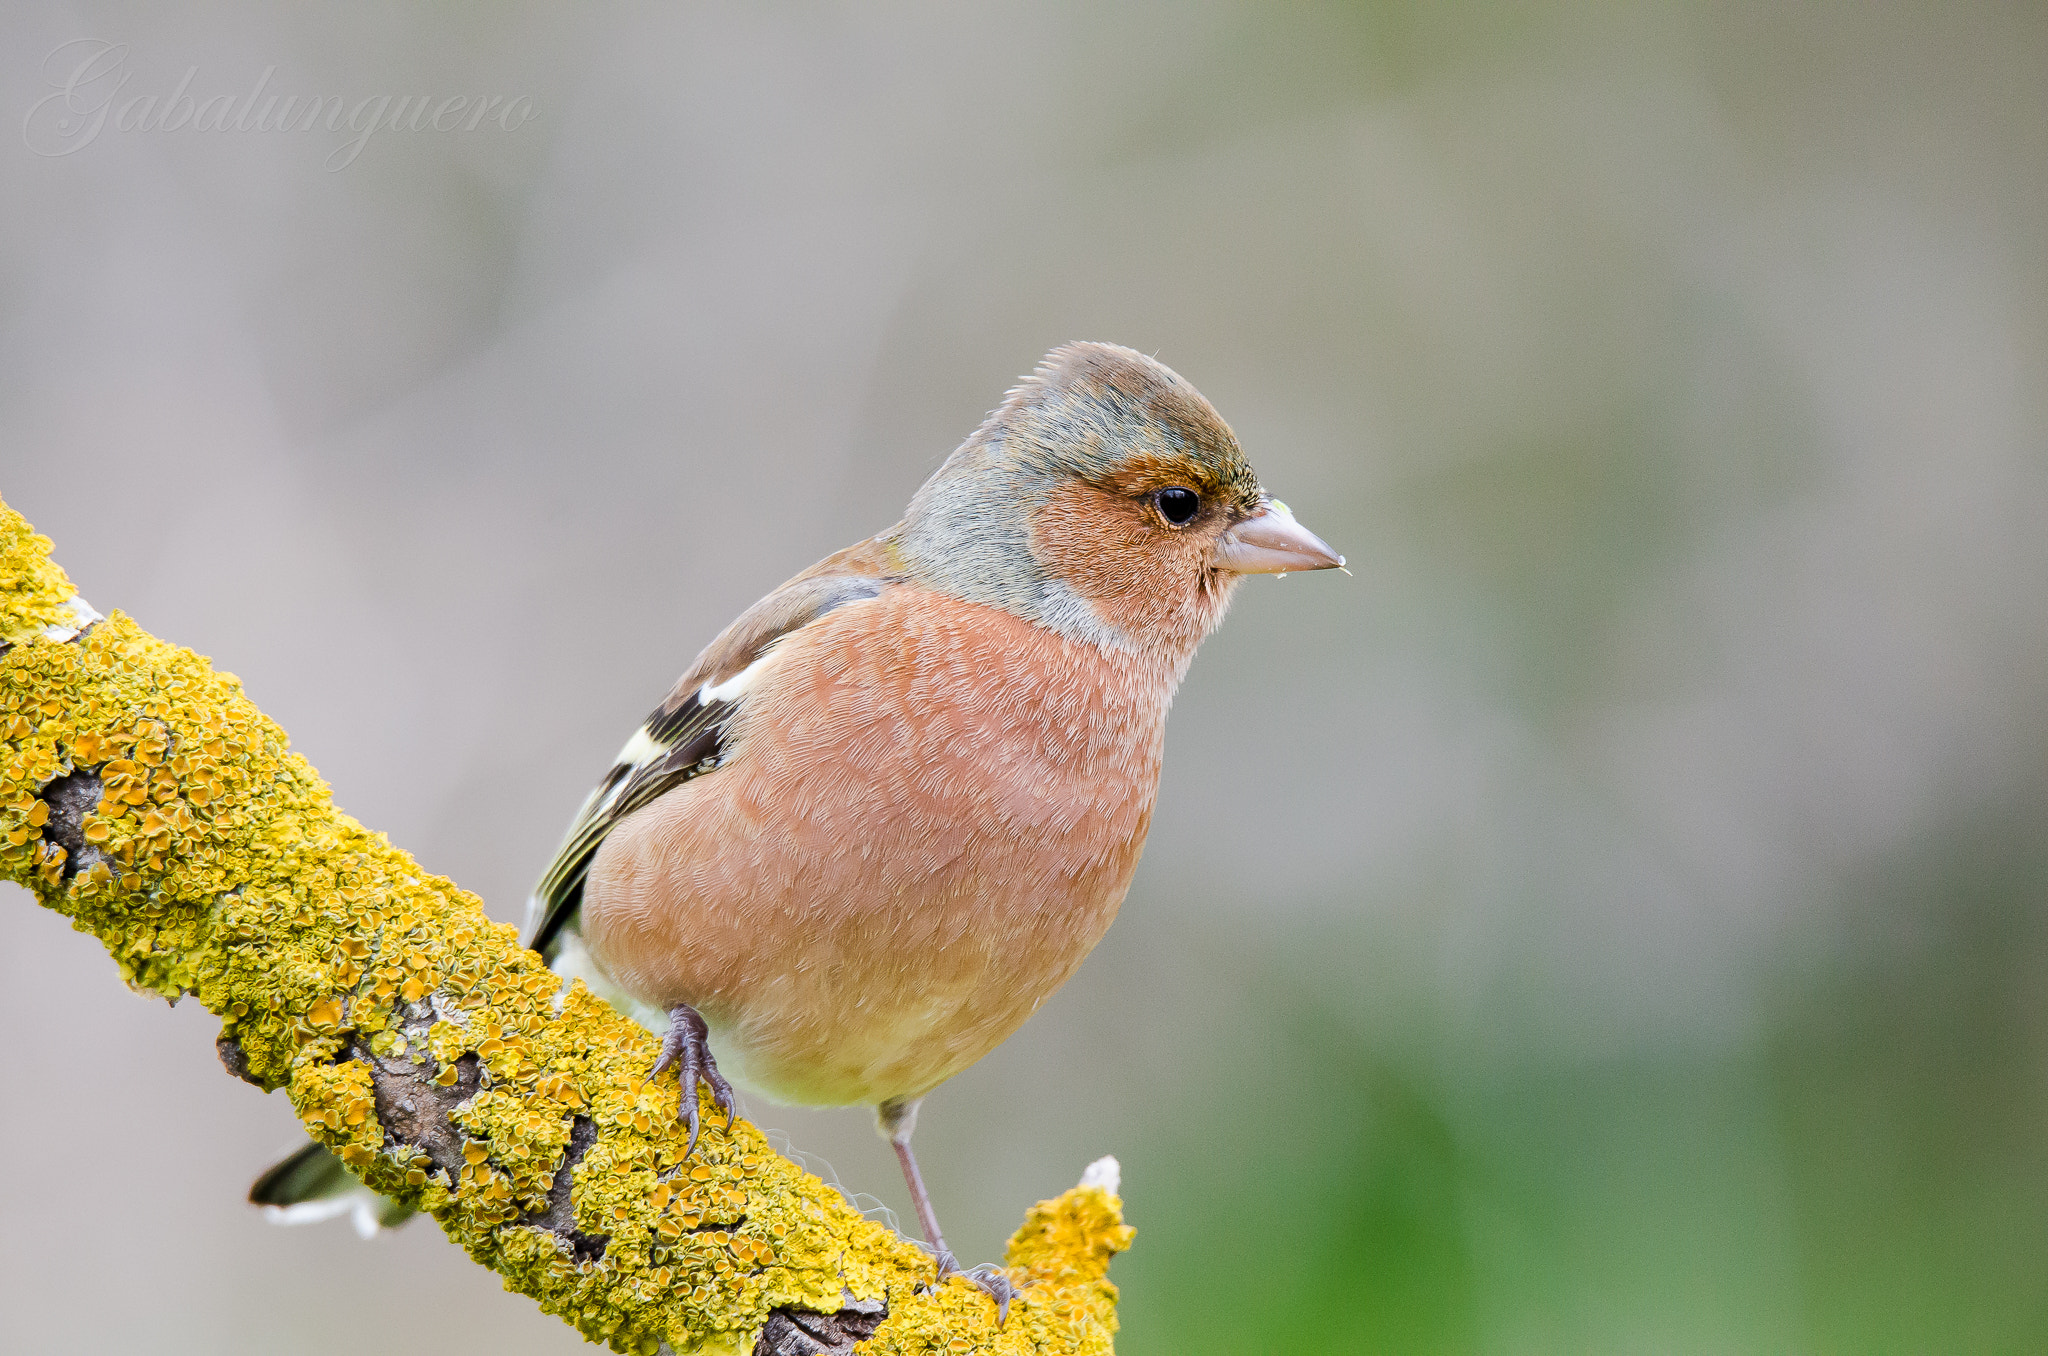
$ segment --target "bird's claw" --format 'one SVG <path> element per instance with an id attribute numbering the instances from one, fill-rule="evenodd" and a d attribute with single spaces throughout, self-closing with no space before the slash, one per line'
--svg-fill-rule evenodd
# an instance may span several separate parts
<path id="1" fill-rule="evenodd" d="M 694 1151 L 700 1128 L 698 1083 L 709 1087 L 715 1104 L 726 1113 L 725 1132 L 730 1133 L 736 1114 L 733 1089 L 717 1069 L 708 1045 L 708 1029 L 702 1017 L 689 1004 L 676 1004 L 669 1010 L 670 1024 L 662 1044 L 661 1053 L 649 1074 L 651 1080 L 673 1066 L 679 1070 L 679 1094 L 678 1117 L 690 1127 L 684 1158 Z"/>
<path id="2" fill-rule="evenodd" d="M 997 1311 L 997 1324 L 999 1328 L 1004 1325 L 1011 1300 L 1019 1293 L 1018 1287 L 1012 1282 L 1004 1269 L 992 1263 L 984 1263 L 971 1268 L 962 1268 L 950 1250 L 939 1250 L 936 1255 L 939 1282 L 943 1283 L 948 1277 L 957 1275 L 967 1280 L 985 1292 L 994 1301 Z"/>

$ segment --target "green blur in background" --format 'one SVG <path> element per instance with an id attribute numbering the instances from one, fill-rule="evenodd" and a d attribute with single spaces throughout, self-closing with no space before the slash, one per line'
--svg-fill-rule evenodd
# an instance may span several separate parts
<path id="1" fill-rule="evenodd" d="M 85 595 L 236 671 L 357 815 L 512 919 L 589 782 L 700 645 L 775 582 L 892 520 L 920 480 L 1047 347 L 1085 337 L 1153 351 L 1212 397 L 1274 492 L 1351 560 L 1352 575 L 1249 581 L 1179 697 L 1150 845 L 1122 917 L 1083 971 L 1016 1039 L 927 1102 L 918 1143 L 951 1239 L 969 1261 L 994 1257 L 1026 1207 L 1115 1152 L 1138 1243 L 1118 1264 L 1125 1353 L 1981 1353 L 2048 1351 L 2048 10 L 2026 4 L 1195 4 L 384 6 L 321 14 L 246 4 L 13 8 L 0 21 L 0 175 L 0 493 L 48 534 Z M 17 1114 L 0 1118 L 0 1350 L 352 1353 L 373 1311 L 387 1352 L 569 1352 L 578 1342 L 421 1225 L 366 1245 L 340 1227 L 277 1233 L 240 1203 L 249 1178 L 298 1135 L 288 1109 L 219 1073 L 206 1014 L 128 999 L 98 948 L 10 889 L 0 903 L 0 1079 Z M 124 42 L 130 92 L 242 93 L 267 67 L 282 94 L 525 94 L 536 116 L 512 131 L 381 133 L 331 169 L 342 135 L 109 131 L 61 156 L 33 143 L 58 48 L 80 38 Z M 752 1114 L 879 1206 L 905 1210 L 891 1157 L 860 1114 L 755 1105 Z"/>

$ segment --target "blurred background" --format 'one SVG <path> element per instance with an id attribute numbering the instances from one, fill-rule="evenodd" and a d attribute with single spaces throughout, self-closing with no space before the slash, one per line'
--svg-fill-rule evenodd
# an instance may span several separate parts
<path id="1" fill-rule="evenodd" d="M 515 921 L 569 814 L 673 676 L 744 605 L 815 558 L 891 523 L 915 486 L 1049 346 L 1088 337 L 1155 351 L 1217 403 L 1271 487 L 1352 561 L 1352 575 L 1250 581 L 1180 695 L 1150 847 L 1122 917 L 1092 961 L 1016 1039 L 928 1101 L 918 1142 L 952 1239 L 970 1261 L 995 1257 L 1026 1206 L 1115 1152 L 1138 1243 L 1118 1265 L 1126 1352 L 2004 1352 L 2048 1350 L 2048 19 L 2036 4 L 1719 3 L 376 5 L 321 12 L 244 3 L 10 6 L 0 17 L 0 493 L 48 534 L 84 595 L 236 671 L 357 816 Z M 580 1343 L 421 1224 L 366 1245 L 341 1226 L 278 1232 L 241 1202 L 251 1175 L 299 1139 L 288 1105 L 222 1075 L 207 1014 L 130 997 L 97 946 L 5 886 L 0 922 L 0 1347 L 10 1352 L 351 1353 L 374 1312 L 386 1352 L 568 1353 Z M 114 114 L 136 95 L 170 96 L 185 93 L 332 98 L 498 96 L 490 121 L 438 131 L 123 130 Z M 893 1162 L 861 1111 L 804 1112 L 752 1107 L 856 1192 L 906 1208 Z M 125 45 L 60 115 L 85 40 Z"/>

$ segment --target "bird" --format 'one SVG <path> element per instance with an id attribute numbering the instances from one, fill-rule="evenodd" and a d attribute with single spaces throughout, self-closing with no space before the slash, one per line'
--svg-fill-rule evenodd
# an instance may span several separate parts
<path id="1" fill-rule="evenodd" d="M 731 1128 L 736 1083 L 780 1103 L 869 1107 L 896 1155 L 939 1277 L 962 1273 L 1007 1308 L 1010 1284 L 994 1266 L 962 1269 L 947 1245 L 910 1142 L 923 1098 L 1009 1037 L 1070 977 L 1105 933 L 1129 890 L 1156 803 L 1168 709 L 1200 642 L 1218 626 L 1243 576 L 1341 568 L 1345 561 L 1263 488 L 1229 426 L 1192 384 L 1152 357 L 1119 345 L 1076 341 L 1051 350 L 914 493 L 900 522 L 809 567 L 747 609 L 696 657 L 586 798 L 531 898 L 524 943 L 663 1037 L 653 1074 L 675 1073 L 690 1153 L 701 1130 L 700 1084 Z M 316 1144 L 266 1174 L 250 1194 L 289 1220 L 353 1211 L 366 1233 L 404 1213 L 387 1202 L 345 1201 L 353 1180 Z"/>

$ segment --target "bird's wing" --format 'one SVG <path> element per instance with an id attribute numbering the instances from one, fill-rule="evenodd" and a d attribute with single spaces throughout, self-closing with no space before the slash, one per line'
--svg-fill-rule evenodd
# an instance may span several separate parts
<path id="1" fill-rule="evenodd" d="M 558 932 L 578 911 L 591 861 L 604 838 L 624 817 L 684 782 L 716 770 L 723 757 L 728 726 L 758 665 L 778 641 L 842 606 L 875 598 L 894 580 L 882 574 L 833 572 L 844 552 L 760 600 L 708 647 L 629 741 L 575 817 L 562 844 L 531 896 L 524 944 L 551 959 Z"/>

